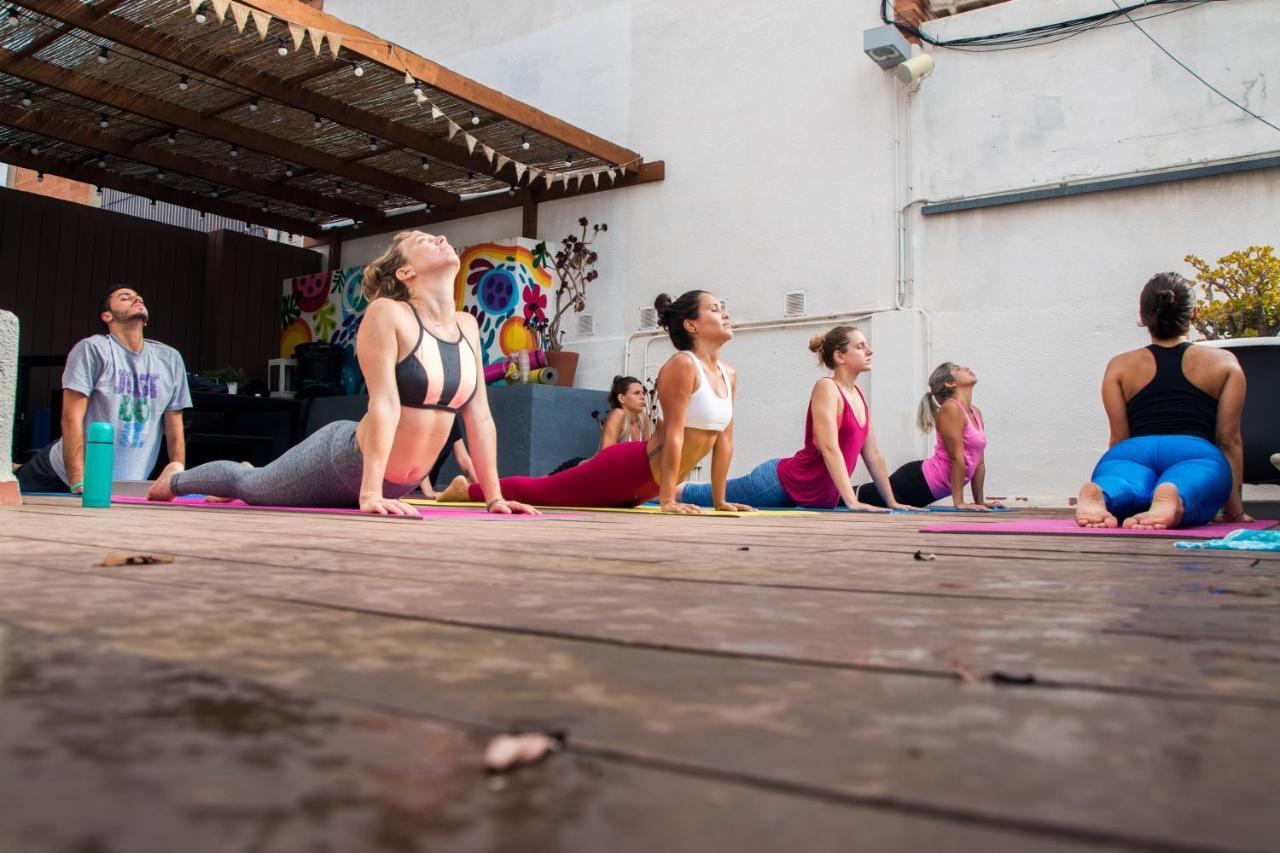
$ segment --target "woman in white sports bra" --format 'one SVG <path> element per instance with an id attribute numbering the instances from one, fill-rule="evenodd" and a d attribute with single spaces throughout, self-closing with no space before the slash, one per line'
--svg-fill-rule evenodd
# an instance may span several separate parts
<path id="1" fill-rule="evenodd" d="M 677 487 L 707 454 L 712 453 L 711 484 L 716 509 L 747 510 L 751 508 L 724 500 L 726 479 L 732 456 L 732 415 L 736 373 L 719 358 L 721 347 L 734 337 L 729 317 L 718 297 L 696 289 L 673 301 L 666 293 L 654 300 L 660 325 L 666 328 L 677 351 L 663 366 L 657 378 L 657 393 L 663 416 L 656 433 L 646 441 L 621 442 L 605 448 L 586 462 L 547 477 L 511 477 L 500 480 L 502 494 L 512 499 L 543 506 L 635 506 L 658 497 L 663 512 L 700 513 L 702 509 L 676 500 Z M 441 501 L 485 500 L 482 486 L 456 478 L 440 496 Z"/>

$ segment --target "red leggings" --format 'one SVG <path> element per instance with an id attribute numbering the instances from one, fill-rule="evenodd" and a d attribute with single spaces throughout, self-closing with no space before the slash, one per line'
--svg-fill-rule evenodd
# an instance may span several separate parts
<path id="1" fill-rule="evenodd" d="M 604 449 L 591 458 L 572 468 L 545 477 L 513 477 L 500 479 L 503 497 L 521 502 L 544 506 L 627 507 L 637 506 L 658 496 L 660 487 L 653 480 L 644 440 L 616 444 Z M 477 501 L 485 500 L 480 484 L 472 484 L 469 489 L 470 500 Z"/>

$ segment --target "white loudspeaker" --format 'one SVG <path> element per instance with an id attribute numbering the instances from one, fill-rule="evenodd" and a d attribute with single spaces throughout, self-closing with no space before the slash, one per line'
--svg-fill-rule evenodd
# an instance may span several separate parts
<path id="1" fill-rule="evenodd" d="M 914 85 L 932 73 L 934 69 L 934 60 L 928 53 L 921 53 L 897 65 L 894 70 L 898 80 L 905 85 Z"/>

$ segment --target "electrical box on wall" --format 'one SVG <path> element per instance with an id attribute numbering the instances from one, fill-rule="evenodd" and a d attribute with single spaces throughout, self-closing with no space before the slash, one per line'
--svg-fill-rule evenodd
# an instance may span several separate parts
<path id="1" fill-rule="evenodd" d="M 893 69 L 911 56 L 911 48 L 897 27 L 890 25 L 884 25 L 864 31 L 864 53 L 884 69 Z"/>

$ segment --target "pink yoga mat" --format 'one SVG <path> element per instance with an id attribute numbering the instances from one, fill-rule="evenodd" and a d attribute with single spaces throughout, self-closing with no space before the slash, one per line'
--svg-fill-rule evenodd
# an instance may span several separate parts
<path id="1" fill-rule="evenodd" d="M 276 506 L 264 506 L 250 505 L 238 500 L 227 503 L 206 502 L 203 498 L 178 498 L 169 502 L 152 502 L 143 497 L 129 496 L 112 496 L 112 503 L 159 506 L 174 505 L 204 509 L 252 510 L 327 514 L 376 516 L 361 512 L 357 509 L 343 508 Z M 417 507 L 422 518 L 456 517 L 464 516 L 478 520 L 491 520 L 519 518 L 529 519 L 555 517 L 568 517 L 572 514 L 545 514 L 541 516 L 492 514 L 478 508 L 464 507 L 451 508 L 439 507 Z"/>
<path id="2" fill-rule="evenodd" d="M 1035 535 L 1118 535 L 1160 537 L 1187 539 L 1210 539 L 1221 538 L 1231 531 L 1241 529 L 1263 530 L 1273 526 L 1278 522 L 1271 520 L 1259 520 L 1248 523 L 1215 523 L 1189 528 L 1156 530 L 1115 528 L 1083 528 L 1076 525 L 1074 518 L 1056 519 L 1032 519 L 1009 521 L 953 523 L 930 525 L 919 528 L 920 532 L 943 533 L 1012 534 Z"/>

